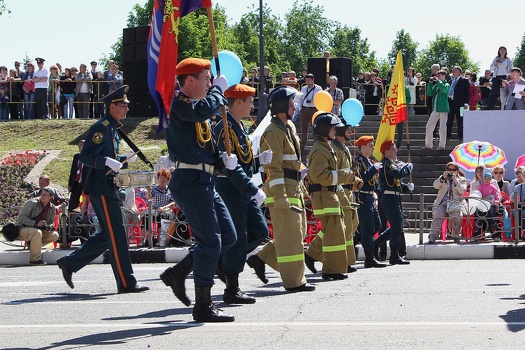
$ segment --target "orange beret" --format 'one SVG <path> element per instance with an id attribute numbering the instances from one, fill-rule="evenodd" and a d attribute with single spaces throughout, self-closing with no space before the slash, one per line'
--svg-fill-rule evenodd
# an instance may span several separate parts
<path id="1" fill-rule="evenodd" d="M 374 137 L 372 136 L 364 135 L 366 136 L 362 136 L 355 142 L 356 146 L 364 146 L 368 144 L 370 142 L 374 141 Z"/>
<path id="2" fill-rule="evenodd" d="M 388 140 L 383 142 L 380 148 L 381 153 L 383 153 L 391 147 L 395 143 L 392 140 Z"/>
<path id="3" fill-rule="evenodd" d="M 210 69 L 211 65 L 210 61 L 206 59 L 194 58 L 188 58 L 179 62 L 176 67 L 176 75 L 185 75 L 197 73 L 205 69 Z"/>
<path id="4" fill-rule="evenodd" d="M 244 84 L 235 84 L 237 85 L 233 85 L 224 91 L 224 96 L 227 98 L 244 98 L 248 97 L 253 96 L 255 95 L 256 89 Z"/>

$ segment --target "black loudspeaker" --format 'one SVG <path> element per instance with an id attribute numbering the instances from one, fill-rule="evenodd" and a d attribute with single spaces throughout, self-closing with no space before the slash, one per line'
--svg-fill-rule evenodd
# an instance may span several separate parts
<path id="1" fill-rule="evenodd" d="M 335 75 L 338 79 L 338 83 L 337 87 L 341 88 L 346 87 L 351 87 L 352 77 L 352 60 L 349 58 L 340 57 L 336 58 L 330 58 L 330 75 Z"/>
<path id="2" fill-rule="evenodd" d="M 135 59 L 140 60 L 146 60 L 147 58 L 147 43 L 138 43 L 137 42 L 136 47 Z"/>
<path id="3" fill-rule="evenodd" d="M 123 31 L 123 45 L 134 45 L 136 41 L 136 28 L 124 28 Z"/>
<path id="4" fill-rule="evenodd" d="M 314 76 L 314 83 L 320 86 L 324 89 L 328 86 L 327 80 L 326 65 L 326 58 L 308 58 L 308 65 L 307 67 L 308 73 L 312 73 Z"/>
<path id="5" fill-rule="evenodd" d="M 133 96 L 134 102 L 133 100 L 134 108 L 134 117 L 146 117 L 150 118 L 151 117 L 158 116 L 158 110 L 156 105 L 152 97 L 148 93 L 148 95 Z"/>
<path id="6" fill-rule="evenodd" d="M 136 37 L 135 42 L 138 44 L 142 43 L 146 43 L 149 35 L 150 30 L 150 26 L 149 25 L 147 26 L 140 26 L 135 28 L 136 30 Z"/>
<path id="7" fill-rule="evenodd" d="M 125 78 L 146 78 L 147 76 L 147 61 L 145 60 L 124 60 L 122 69 L 124 73 Z"/>
<path id="8" fill-rule="evenodd" d="M 149 90 L 146 77 L 138 78 L 132 78 L 126 77 L 125 82 L 125 84 L 129 86 L 129 90 L 127 94 L 129 96 L 136 96 L 145 95 L 149 94 Z"/>
<path id="9" fill-rule="evenodd" d="M 134 44 L 123 45 L 123 54 L 122 56 L 123 62 L 133 60 L 135 60 L 136 56 L 136 45 Z"/>

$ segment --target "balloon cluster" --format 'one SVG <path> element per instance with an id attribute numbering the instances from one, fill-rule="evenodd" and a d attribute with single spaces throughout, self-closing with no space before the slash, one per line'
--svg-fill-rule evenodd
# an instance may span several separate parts
<path id="1" fill-rule="evenodd" d="M 353 127 L 357 126 L 362 119 L 364 114 L 364 110 L 362 105 L 360 101 L 354 98 L 347 98 L 343 103 L 341 107 L 342 115 L 343 119 L 351 126 Z M 315 94 L 314 99 L 314 105 L 318 111 L 329 112 L 333 109 L 333 99 L 331 95 L 326 91 L 322 91 Z M 312 124 L 316 116 L 315 114 L 312 119 Z"/>
<path id="2" fill-rule="evenodd" d="M 469 197 L 468 197 L 467 201 L 462 204 L 462 211 L 464 215 L 471 215 L 475 214 L 478 210 L 483 213 L 487 213 L 491 206 L 490 202 L 482 198 L 482 193 L 478 190 L 476 190 L 471 192 Z"/>

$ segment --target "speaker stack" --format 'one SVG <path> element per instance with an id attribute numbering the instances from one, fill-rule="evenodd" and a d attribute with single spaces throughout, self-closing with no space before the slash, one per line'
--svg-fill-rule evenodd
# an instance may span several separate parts
<path id="1" fill-rule="evenodd" d="M 329 59 L 329 75 L 335 75 L 338 79 L 337 87 L 343 90 L 345 101 L 349 96 L 349 92 L 352 85 L 352 61 L 350 58 L 340 57 Z M 328 87 L 326 68 L 326 58 L 308 58 L 308 73 L 314 74 L 316 84 L 320 85 L 323 89 Z"/>
<path id="2" fill-rule="evenodd" d="M 130 101 L 129 107 L 130 111 L 129 115 L 132 117 L 151 117 L 158 116 L 157 107 L 148 89 L 147 74 L 148 67 L 147 62 L 147 42 L 149 34 L 150 26 L 141 26 L 132 28 L 123 28 L 123 65 L 122 69 L 124 78 L 124 83 L 129 86 L 128 97 Z"/>

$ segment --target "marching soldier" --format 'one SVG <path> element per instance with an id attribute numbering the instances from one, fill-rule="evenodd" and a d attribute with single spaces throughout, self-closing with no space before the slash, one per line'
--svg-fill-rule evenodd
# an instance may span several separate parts
<path id="1" fill-rule="evenodd" d="M 236 241 L 235 229 L 229 213 L 224 202 L 215 190 L 215 166 L 222 167 L 232 170 L 237 167 L 237 159 L 234 153 L 230 157 L 225 153 L 219 153 L 208 121 L 227 101 L 218 87 L 211 85 L 210 60 L 195 58 L 187 58 L 178 63 L 176 69 L 180 92 L 172 101 L 170 112 L 170 123 L 166 133 L 166 137 L 170 159 L 176 164 L 169 186 L 170 191 L 174 200 L 184 212 L 196 242 L 189 254 L 173 267 L 168 268 L 160 277 L 165 284 L 171 287 L 176 297 L 189 307 L 190 301 L 186 295 L 184 282 L 189 273 L 193 270 L 195 289 L 195 303 L 192 313 L 194 320 L 200 322 L 234 322 L 234 317 L 217 308 L 211 300 L 211 289 L 214 283 L 214 278 L 220 253 L 230 248 Z M 218 85 L 224 80 L 219 77 L 213 82 Z"/>
<path id="2" fill-rule="evenodd" d="M 232 152 L 236 154 L 239 163 L 234 170 L 225 170 L 223 174 L 218 174 L 216 188 L 229 210 L 237 233 L 237 242 L 222 255 L 222 268 L 226 285 L 223 296 L 223 301 L 230 304 L 246 304 L 255 303 L 255 298 L 245 294 L 240 290 L 238 278 L 243 269 L 247 254 L 255 249 L 268 237 L 269 233 L 265 218 L 260 207 L 266 198 L 264 191 L 256 186 L 251 179 L 253 174 L 257 172 L 260 165 L 269 163 L 272 158 L 272 150 L 266 150 L 258 156 L 254 157 L 247 130 L 241 119 L 248 116 L 253 107 L 253 99 L 256 89 L 242 84 L 236 84 L 225 90 L 224 94 L 228 101 L 229 110 L 227 116 L 229 133 Z M 225 144 L 223 130 L 223 122 L 221 118 L 214 128 L 214 136 L 220 151 L 225 151 Z"/>
<path id="3" fill-rule="evenodd" d="M 350 167 L 338 169 L 336 155 L 331 145 L 331 140 L 335 139 L 336 127 L 345 127 L 333 113 L 320 113 L 314 121 L 315 142 L 308 155 L 308 168 L 309 192 L 315 216 L 321 221 L 322 230 L 314 240 L 322 241 L 322 249 L 317 249 L 318 243 L 310 246 L 305 253 L 306 259 L 312 258 L 323 262 L 322 278 L 328 280 L 339 280 L 347 278 L 348 267 L 347 250 L 347 238 L 345 234 L 345 225 L 342 206 L 346 205 L 349 199 L 345 198 L 345 203 L 341 203 L 338 190 L 344 191 L 339 185 L 352 183 L 356 180 Z M 344 192 L 341 194 L 346 197 Z M 355 255 L 353 257 L 355 264 Z"/>
<path id="4" fill-rule="evenodd" d="M 391 252 L 389 261 L 390 265 L 403 264 L 411 263 L 399 255 L 399 250 L 403 233 L 403 220 L 401 194 L 404 186 L 411 192 L 414 188 L 414 183 L 402 184 L 400 180 L 404 177 L 408 176 L 412 171 L 413 167 L 413 163 L 404 163 L 397 160 L 397 149 L 393 141 L 384 141 L 380 149 L 384 156 L 383 161 L 383 169 L 379 177 L 379 185 L 382 191 L 381 204 L 383 206 L 387 219 L 390 224 L 390 248 Z"/>
<path id="5" fill-rule="evenodd" d="M 147 286 L 139 285 L 134 277 L 128 247 L 127 233 L 123 221 L 119 194 L 115 189 L 114 176 L 106 173 L 110 170 L 116 172 L 123 167 L 122 163 L 128 156 L 119 156 L 119 136 L 117 130 L 122 126 L 121 121 L 126 118 L 129 102 L 126 96 L 129 87 L 125 85 L 100 100 L 105 103 L 106 115 L 98 121 L 90 128 L 83 148 L 80 153 L 79 159 L 83 165 L 90 168 L 84 186 L 84 191 L 89 195 L 93 208 L 101 226 L 101 231 L 94 234 L 77 250 L 70 254 L 57 260 L 57 264 L 60 269 L 67 284 L 73 289 L 72 274 L 77 272 L 103 253 L 109 248 L 109 255 L 119 293 L 134 293 L 149 290 Z M 134 156 L 127 161 L 133 161 L 137 158 Z"/>
<path id="6" fill-rule="evenodd" d="M 304 273 L 304 247 L 303 243 L 306 231 L 306 219 L 302 191 L 300 187 L 301 175 L 301 164 L 299 140 L 294 125 L 291 120 L 295 110 L 294 97 L 299 93 L 294 88 L 282 86 L 273 90 L 269 97 L 270 110 L 273 116 L 270 124 L 262 135 L 261 152 L 271 149 L 273 153 L 272 160 L 269 164 L 262 165 L 268 177 L 265 183 L 264 190 L 267 196 L 266 203 L 269 208 L 272 220 L 274 239 L 265 245 L 256 255 L 252 255 L 247 261 L 248 265 L 255 269 L 256 274 L 265 283 L 269 282 L 265 276 L 265 263 L 280 272 L 284 288 L 289 292 L 310 291 L 315 290 L 315 286 L 307 283 Z"/>
<path id="7" fill-rule="evenodd" d="M 362 178 L 364 183 L 360 190 L 354 193 L 356 199 L 360 205 L 357 210 L 359 218 L 359 232 L 360 240 L 364 250 L 365 256 L 365 260 L 364 264 L 365 268 L 377 268 L 386 267 L 387 265 L 377 261 L 374 256 L 374 236 L 381 228 L 381 223 L 379 214 L 376 205 L 377 196 L 376 192 L 377 188 L 377 175 L 379 171 L 383 166 L 381 162 L 372 163 L 369 158 L 373 154 L 374 148 L 374 136 L 361 136 L 355 143 L 358 148 L 358 153 L 353 163 L 356 174 Z"/>

